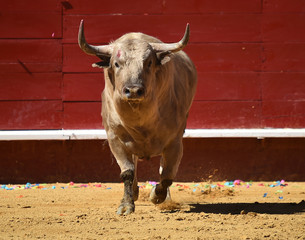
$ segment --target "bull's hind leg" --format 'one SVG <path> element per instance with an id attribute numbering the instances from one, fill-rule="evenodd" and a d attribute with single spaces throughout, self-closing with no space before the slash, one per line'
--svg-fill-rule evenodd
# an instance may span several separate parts
<path id="1" fill-rule="evenodd" d="M 157 186 L 152 189 L 150 196 L 150 200 L 155 204 L 159 204 L 163 202 L 164 202 L 167 197 L 170 197 L 169 186 L 171 186 L 174 179 L 177 173 L 180 162 L 182 157 L 183 149 L 182 140 L 179 140 L 174 142 L 164 150 L 161 160 L 160 169 L 160 174 L 161 178 L 160 183 L 156 185 Z"/>
<path id="2" fill-rule="evenodd" d="M 151 202 L 155 204 L 159 204 L 165 201 L 166 197 L 167 198 L 171 199 L 170 198 L 169 186 L 172 184 L 172 180 L 171 180 L 167 179 L 169 180 L 164 180 L 162 181 L 154 187 L 153 188 L 151 192 L 150 197 Z"/>

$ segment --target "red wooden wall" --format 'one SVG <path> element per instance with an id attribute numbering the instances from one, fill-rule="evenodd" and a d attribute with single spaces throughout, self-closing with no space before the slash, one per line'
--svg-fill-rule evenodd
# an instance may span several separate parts
<path id="1" fill-rule="evenodd" d="M 198 70 L 199 80 L 197 92 L 189 117 L 188 128 L 262 128 L 266 127 L 283 128 L 305 128 L 305 2 L 301 0 L 229 0 L 157 0 L 153 1 L 143 0 L 125 1 L 121 0 L 106 1 L 102 0 L 38 0 L 24 1 L 12 0 L 8 1 L 0 0 L 0 129 L 75 129 L 102 128 L 100 113 L 100 94 L 104 86 L 103 76 L 100 70 L 91 68 L 91 64 L 98 59 L 85 55 L 77 46 L 77 33 L 80 20 L 85 19 L 87 41 L 94 44 L 106 43 L 130 31 L 140 31 L 157 37 L 166 42 L 176 41 L 182 37 L 186 23 L 190 22 L 191 32 L 190 42 L 185 50 L 193 60 Z"/>

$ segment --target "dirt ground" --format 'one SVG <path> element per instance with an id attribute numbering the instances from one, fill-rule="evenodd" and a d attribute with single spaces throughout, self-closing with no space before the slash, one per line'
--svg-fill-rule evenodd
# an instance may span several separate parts
<path id="1" fill-rule="evenodd" d="M 116 211 L 123 193 L 123 185 L 115 183 L 67 184 L 62 183 L 33 185 L 0 185 L 0 239 L 120 239 L 276 239 L 305 239 L 305 182 L 252 182 L 248 183 L 236 181 L 234 182 L 186 183 L 174 183 L 170 189 L 172 200 L 159 206 L 155 206 L 149 202 L 148 196 L 153 183 L 140 183 L 140 196 L 136 204 L 136 212 L 128 216 L 116 216 Z"/>

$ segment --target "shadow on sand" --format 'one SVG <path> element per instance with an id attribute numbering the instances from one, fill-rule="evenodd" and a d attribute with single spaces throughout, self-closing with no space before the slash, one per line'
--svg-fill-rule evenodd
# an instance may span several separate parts
<path id="1" fill-rule="evenodd" d="M 252 212 L 264 214 L 288 214 L 305 213 L 305 202 L 304 200 L 299 203 L 257 203 L 259 202 L 251 203 L 227 203 L 205 204 L 189 204 L 190 208 L 191 207 L 188 213 L 198 213 L 202 212 L 206 213 L 223 214 L 240 214 L 243 210 L 245 213 Z"/>

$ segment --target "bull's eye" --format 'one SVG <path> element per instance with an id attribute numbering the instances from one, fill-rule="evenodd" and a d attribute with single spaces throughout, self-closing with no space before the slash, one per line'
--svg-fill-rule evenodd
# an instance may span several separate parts
<path id="1" fill-rule="evenodd" d="M 115 67 L 118 68 L 120 67 L 118 63 L 116 61 L 115 63 Z"/>
<path id="2" fill-rule="evenodd" d="M 150 68 L 152 64 L 152 63 L 151 59 L 148 63 L 147 67 Z"/>

